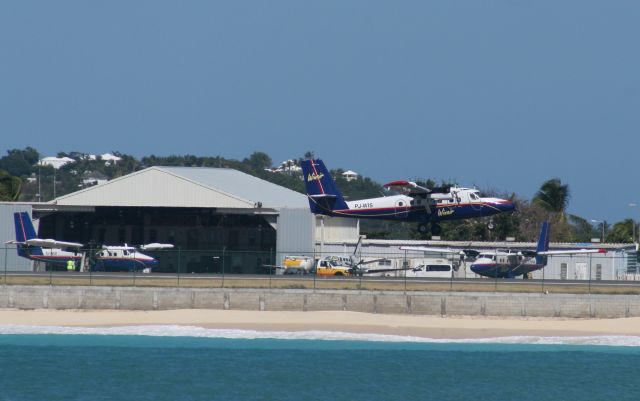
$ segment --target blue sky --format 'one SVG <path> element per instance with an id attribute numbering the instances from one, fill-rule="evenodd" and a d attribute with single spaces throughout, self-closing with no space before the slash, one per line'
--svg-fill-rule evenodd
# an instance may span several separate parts
<path id="1" fill-rule="evenodd" d="M 108 1 L 26 1 L 0 3 L 0 130 L 4 149 L 33 146 L 46 155 L 73 150 L 100 153 L 113 150 L 135 155 L 191 154 L 243 158 L 257 150 L 266 151 L 276 163 L 312 150 L 330 166 L 348 168 L 381 182 L 409 178 L 452 179 L 463 185 L 479 185 L 530 198 L 545 180 L 557 176 L 570 185 L 572 196 L 569 211 L 590 219 L 620 220 L 634 215 L 640 219 L 639 160 L 640 108 L 640 2 L 634 1 L 363 1 Z M 631 201 L 639 204 L 635 210 L 627 206 Z"/>

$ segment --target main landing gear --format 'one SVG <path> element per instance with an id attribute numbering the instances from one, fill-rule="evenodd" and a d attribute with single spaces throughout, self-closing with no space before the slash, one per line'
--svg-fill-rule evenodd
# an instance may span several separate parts
<path id="1" fill-rule="evenodd" d="M 441 234 L 442 230 L 441 226 L 435 223 L 431 223 L 430 225 L 430 229 L 429 231 L 429 227 L 427 223 L 420 223 L 418 226 L 418 232 L 423 235 L 425 235 L 430 231 L 432 235 L 434 236 L 438 236 Z"/>

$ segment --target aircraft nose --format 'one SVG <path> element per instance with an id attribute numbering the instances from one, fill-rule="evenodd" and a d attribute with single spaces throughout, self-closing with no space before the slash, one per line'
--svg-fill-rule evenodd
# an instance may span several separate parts
<path id="1" fill-rule="evenodd" d="M 500 204 L 499 208 L 504 212 L 511 212 L 516 210 L 515 203 L 509 200 L 503 200 Z"/>
<path id="2" fill-rule="evenodd" d="M 498 198 L 483 198 L 486 205 L 490 206 L 490 209 L 493 210 L 493 213 L 506 212 L 510 212 L 515 211 L 516 207 L 514 202 L 510 200 Z"/>

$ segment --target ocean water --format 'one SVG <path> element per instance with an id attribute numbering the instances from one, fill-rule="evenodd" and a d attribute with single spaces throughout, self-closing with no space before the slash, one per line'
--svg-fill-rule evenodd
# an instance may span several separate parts
<path id="1" fill-rule="evenodd" d="M 139 326 L 107 329 L 17 326 L 0 326 L 0 400 L 351 400 L 640 400 L 640 337 L 512 337 L 475 340 L 431 340 L 410 337 L 322 332 L 272 333 L 237 330 L 221 330 L 173 326 Z"/>

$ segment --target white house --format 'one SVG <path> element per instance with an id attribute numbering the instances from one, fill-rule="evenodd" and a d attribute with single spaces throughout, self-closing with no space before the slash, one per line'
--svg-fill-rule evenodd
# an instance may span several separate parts
<path id="1" fill-rule="evenodd" d="M 110 165 L 111 163 L 115 164 L 122 159 L 121 158 L 110 153 L 105 153 L 100 156 L 101 158 L 105 163 L 105 165 Z"/>
<path id="2" fill-rule="evenodd" d="M 70 163 L 74 163 L 75 161 L 74 159 L 67 157 L 57 158 L 59 157 L 46 157 L 44 158 L 39 160 L 38 164 L 42 166 L 51 166 L 56 169 L 58 169 L 65 165 Z"/>
<path id="3" fill-rule="evenodd" d="M 104 183 L 108 182 L 108 177 L 105 175 L 97 171 L 92 172 L 86 173 L 84 178 L 83 179 L 82 186 L 87 186 L 104 184 Z"/>
<path id="4" fill-rule="evenodd" d="M 358 178 L 358 174 L 356 172 L 349 170 L 342 173 L 342 177 L 347 181 L 349 181 L 349 182 L 357 179 Z"/>

